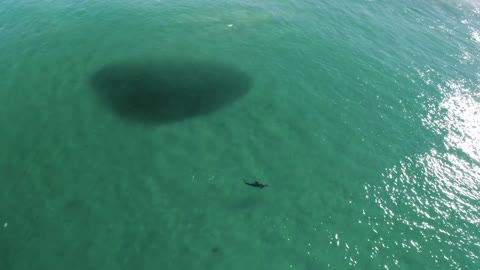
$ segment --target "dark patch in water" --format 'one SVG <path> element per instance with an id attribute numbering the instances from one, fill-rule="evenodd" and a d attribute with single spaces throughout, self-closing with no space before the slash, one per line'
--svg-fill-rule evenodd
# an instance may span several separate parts
<path id="1" fill-rule="evenodd" d="M 217 254 L 220 250 L 220 247 L 219 246 L 215 246 L 211 248 L 211 252 L 215 254 L 216 252 Z"/>
<path id="2" fill-rule="evenodd" d="M 224 64 L 209 62 L 183 61 L 173 60 L 153 61 L 136 61 L 112 63 L 100 69 L 93 74 L 90 79 L 91 84 L 103 103 L 113 110 L 116 114 L 127 119 L 142 123 L 155 124 L 174 122 L 210 113 L 232 103 L 247 93 L 253 84 L 249 76 L 237 69 Z"/>

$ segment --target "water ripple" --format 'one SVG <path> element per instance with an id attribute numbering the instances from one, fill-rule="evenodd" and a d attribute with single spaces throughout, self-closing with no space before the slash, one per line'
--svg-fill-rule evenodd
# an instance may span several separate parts
<path id="1" fill-rule="evenodd" d="M 441 262 L 455 269 L 465 267 L 465 255 L 474 266 L 480 259 L 475 250 L 479 250 L 478 234 L 480 223 L 480 211 L 478 204 L 480 197 L 480 147 L 478 143 L 480 138 L 480 97 L 476 83 L 466 79 L 448 80 L 443 79 L 440 73 L 430 68 L 417 69 L 421 81 L 427 86 L 435 86 L 441 97 L 441 102 L 435 102 L 436 98 L 421 97 L 426 114 L 422 119 L 423 125 L 437 136 L 443 137 L 441 141 L 425 152 L 405 157 L 394 166 L 385 170 L 382 183 L 378 185 L 365 185 L 366 197 L 372 199 L 383 212 L 383 221 L 369 217 L 369 224 L 375 233 L 386 223 L 391 225 L 389 230 L 380 234 L 388 239 L 373 239 L 374 247 L 371 254 L 372 258 L 386 252 L 392 246 L 400 246 L 410 252 L 420 252 L 429 254 L 431 261 L 415 262 L 411 265 L 422 265 L 428 268 Z M 393 266 L 397 259 L 391 254 Z M 406 256 L 402 261 L 408 263 Z M 438 83 L 440 79 L 444 83 Z"/>

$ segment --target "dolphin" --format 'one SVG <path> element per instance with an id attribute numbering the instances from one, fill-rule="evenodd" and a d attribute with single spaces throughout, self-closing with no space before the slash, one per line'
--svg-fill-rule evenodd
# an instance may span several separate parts
<path id="1" fill-rule="evenodd" d="M 252 182 L 254 183 L 249 183 L 245 181 L 244 182 L 245 184 L 250 186 L 259 188 L 264 189 L 262 188 L 268 187 L 268 185 L 257 182 L 259 181 Z"/>

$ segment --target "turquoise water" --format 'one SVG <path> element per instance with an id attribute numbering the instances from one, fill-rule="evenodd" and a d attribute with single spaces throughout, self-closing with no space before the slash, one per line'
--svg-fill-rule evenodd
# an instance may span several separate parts
<path id="1" fill-rule="evenodd" d="M 480 261 L 480 7 L 474 0 L 378 1 L 141 1 L 21 1 L 5 0 L 0 3 L 0 197 L 0 269 L 432 269 L 479 269 Z M 243 180 L 264 182 L 270 186 L 261 190 L 243 185 Z"/>

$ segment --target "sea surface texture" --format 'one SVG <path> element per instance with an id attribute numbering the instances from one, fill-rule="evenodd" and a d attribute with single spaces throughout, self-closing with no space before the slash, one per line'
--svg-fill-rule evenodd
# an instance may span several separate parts
<path id="1" fill-rule="evenodd" d="M 338 1 L 316 0 L 187 0 L 183 1 L 151 0 L 0 0 L 0 270 L 100 269 L 105 270 L 207 270 L 432 269 L 480 269 L 480 3 L 474 0 L 352 0 Z M 243 181 L 268 184 L 262 189 L 245 185 Z"/>

